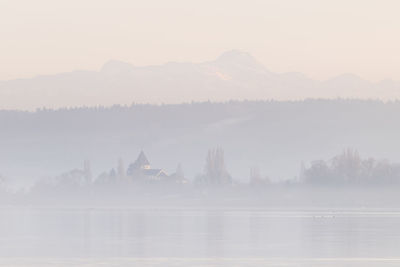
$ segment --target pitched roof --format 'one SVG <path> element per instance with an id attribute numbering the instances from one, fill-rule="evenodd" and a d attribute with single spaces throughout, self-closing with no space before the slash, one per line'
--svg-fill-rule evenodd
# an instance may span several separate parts
<path id="1" fill-rule="evenodd" d="M 143 169 L 143 174 L 147 175 L 148 176 L 158 176 L 164 171 L 161 169 L 145 169 L 144 171 Z"/>
<path id="2" fill-rule="evenodd" d="M 146 156 L 143 151 L 141 151 L 137 159 L 134 163 L 134 166 L 139 167 L 146 165 L 150 165 L 150 164 Z"/>

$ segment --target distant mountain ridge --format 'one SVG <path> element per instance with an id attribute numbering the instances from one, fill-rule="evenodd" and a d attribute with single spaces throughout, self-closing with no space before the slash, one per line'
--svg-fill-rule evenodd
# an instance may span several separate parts
<path id="1" fill-rule="evenodd" d="M 23 79 L 4 81 L 0 81 L 0 109 L 35 109 L 41 107 L 57 108 L 68 106 L 89 106 L 138 103 L 177 103 L 197 101 L 257 100 L 261 99 L 290 100 L 299 100 L 307 98 L 354 98 L 387 100 L 400 98 L 400 82 L 389 80 L 373 83 L 351 74 L 344 74 L 325 81 L 318 81 L 311 79 L 300 73 L 293 72 L 285 73 L 275 73 L 270 71 L 248 53 L 236 50 L 232 50 L 224 53 L 215 60 L 201 63 L 170 62 L 162 65 L 154 66 L 135 66 L 125 62 L 113 60 L 105 63 L 99 71 L 76 71 L 51 75 L 38 76 L 30 79 Z"/>

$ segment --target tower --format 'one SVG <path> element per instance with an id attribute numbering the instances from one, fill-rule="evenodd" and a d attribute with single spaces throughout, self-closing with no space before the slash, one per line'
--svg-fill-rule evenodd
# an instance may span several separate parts
<path id="1" fill-rule="evenodd" d="M 150 169 L 150 164 L 146 156 L 143 151 L 141 151 L 137 159 L 133 164 L 133 167 L 136 169 Z"/>

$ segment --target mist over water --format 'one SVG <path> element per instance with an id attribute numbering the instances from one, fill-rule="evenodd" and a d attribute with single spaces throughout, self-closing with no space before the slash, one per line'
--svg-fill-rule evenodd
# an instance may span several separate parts
<path id="1" fill-rule="evenodd" d="M 383 1 L 250 0 L 244 1 L 210 0 L 195 1 L 167 0 L 129 1 L 75 0 L 63 1 L 0 1 L 0 267 L 107 267 L 116 266 L 217 267 L 261 266 L 298 267 L 371 267 L 400 266 L 400 159 L 399 146 L 400 126 L 399 1 Z"/>
<path id="2" fill-rule="evenodd" d="M 53 209 L 33 208 L 2 208 L 0 212 L 0 246 L 1 266 L 8 264 L 43 266 L 54 264 L 58 266 L 67 266 L 72 263 L 78 266 L 95 266 L 99 264 L 123 266 L 129 264 L 140 266 L 153 266 L 159 264 L 166 266 L 235 266 L 239 265 L 254 266 L 264 265 L 282 266 L 394 266 L 400 262 L 400 255 L 397 248 L 400 235 L 398 228 L 400 214 L 398 210 L 392 211 L 375 209 L 369 210 L 344 209 L 340 210 L 321 210 L 231 209 L 195 209 L 191 208 L 149 209 L 101 209 L 57 208 Z"/>
<path id="3" fill-rule="evenodd" d="M 0 111 L 0 121 L 4 128 L 0 133 L 2 149 L 0 153 L 0 266 L 314 266 L 396 266 L 400 264 L 399 241 L 400 205 L 398 192 L 400 188 L 400 167 L 396 144 L 400 129 L 395 122 L 400 105 L 396 102 L 349 100 L 309 100 L 296 102 L 256 101 L 218 103 L 207 102 L 176 105 L 142 105 L 52 110 L 45 109 L 34 112 Z"/>

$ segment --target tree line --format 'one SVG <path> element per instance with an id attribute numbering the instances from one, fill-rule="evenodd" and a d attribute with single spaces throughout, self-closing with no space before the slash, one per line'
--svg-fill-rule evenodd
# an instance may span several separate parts
<path id="1" fill-rule="evenodd" d="M 50 177 L 37 181 L 32 188 L 33 191 L 42 191 L 58 189 L 67 190 L 80 190 L 81 188 L 96 187 L 105 187 L 119 184 L 123 186 L 139 184 L 158 184 L 162 183 L 177 186 L 186 186 L 190 185 L 204 187 L 213 187 L 252 186 L 259 187 L 279 185 L 285 184 L 289 181 L 291 185 L 313 185 L 324 186 L 347 185 L 395 185 L 400 184 L 400 164 L 396 163 L 392 163 L 387 160 L 377 160 L 373 158 L 362 158 L 357 150 L 348 148 L 341 153 L 328 160 L 313 160 L 308 168 L 303 163 L 298 179 L 285 181 L 272 182 L 268 176 L 262 176 L 258 167 L 251 167 L 248 182 L 241 182 L 233 179 L 226 166 L 225 161 L 225 154 L 223 149 L 218 147 L 208 150 L 205 160 L 203 172 L 195 177 L 192 181 L 186 179 L 181 165 L 180 164 L 174 173 L 159 180 L 150 180 L 142 176 L 139 172 L 129 171 L 129 168 L 125 169 L 122 159 L 118 161 L 117 167 L 102 173 L 95 178 L 92 174 L 89 161 L 85 161 L 82 169 L 77 168 L 54 177 Z M 0 191 L 4 191 L 6 179 L 0 175 Z"/>

